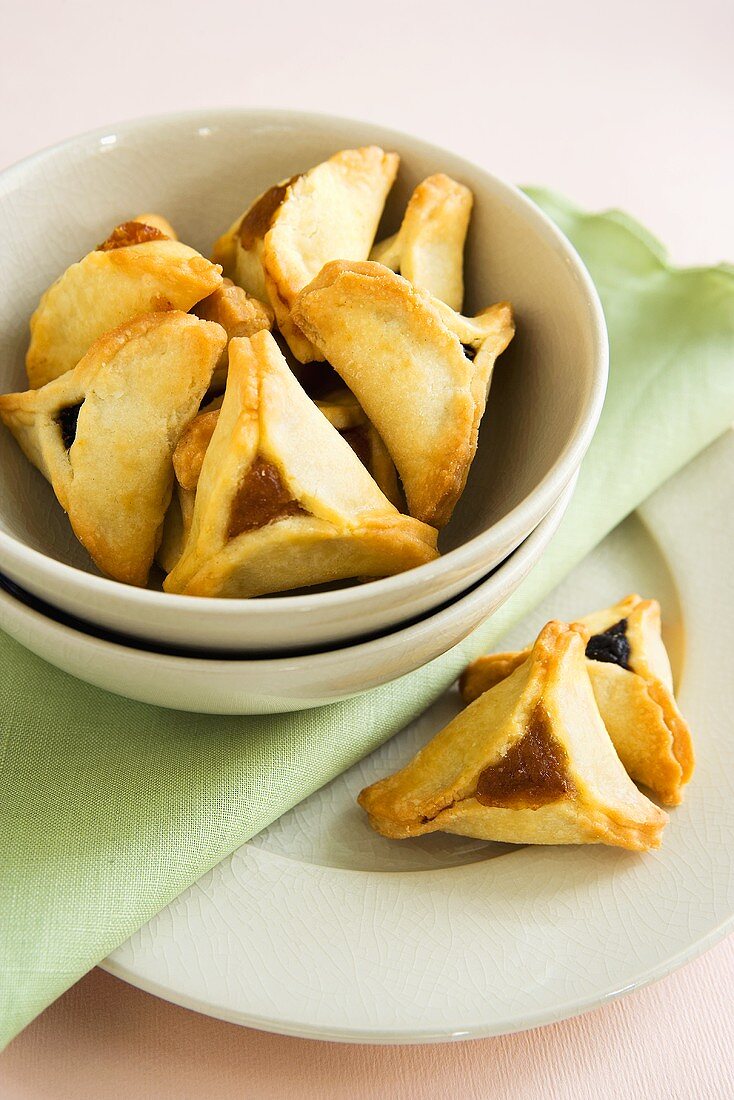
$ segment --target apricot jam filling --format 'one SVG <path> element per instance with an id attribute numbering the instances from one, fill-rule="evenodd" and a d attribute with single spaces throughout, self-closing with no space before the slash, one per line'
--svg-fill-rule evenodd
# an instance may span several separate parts
<path id="1" fill-rule="evenodd" d="M 262 238 L 269 229 L 274 215 L 284 200 L 288 187 L 298 180 L 301 176 L 295 175 L 285 182 L 272 187 L 263 194 L 246 213 L 239 226 L 238 235 L 243 248 L 247 251 L 251 250 L 257 240 Z"/>
<path id="2" fill-rule="evenodd" d="M 533 712 L 526 732 L 509 750 L 499 762 L 484 769 L 479 776 L 475 798 L 483 805 L 516 809 L 535 809 L 562 798 L 573 789 L 567 770 L 567 756 L 564 749 L 552 734 L 548 717 L 542 705 L 538 704 Z"/>
<path id="3" fill-rule="evenodd" d="M 97 251 L 110 251 L 155 240 L 165 240 L 169 239 L 166 235 L 156 228 L 141 222 L 131 221 L 120 224 L 114 229 L 107 239 L 98 246 Z"/>
<path id="4" fill-rule="evenodd" d="M 367 429 L 363 426 L 358 426 L 351 428 L 347 428 L 340 430 L 340 435 L 348 442 L 352 449 L 365 467 L 369 469 L 371 464 L 371 449 Z"/>
<path id="5" fill-rule="evenodd" d="M 276 467 L 262 458 L 257 457 L 240 484 L 232 503 L 228 532 L 229 539 L 246 532 L 258 529 L 285 517 L 306 514 L 285 486 Z"/>

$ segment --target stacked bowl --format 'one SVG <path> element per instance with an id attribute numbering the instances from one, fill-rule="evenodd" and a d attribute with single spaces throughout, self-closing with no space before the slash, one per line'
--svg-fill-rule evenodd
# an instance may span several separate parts
<path id="1" fill-rule="evenodd" d="M 0 304 L 0 392 L 23 389 L 27 321 L 45 287 L 94 240 L 135 209 L 160 209 L 178 227 L 182 238 L 208 255 L 212 242 L 253 197 L 272 184 L 345 148 L 374 143 L 401 153 L 401 170 L 382 221 L 385 234 L 394 230 L 413 186 L 433 172 L 443 171 L 470 186 L 475 202 L 466 257 L 467 312 L 502 298 L 514 303 L 518 333 L 498 366 L 467 487 L 440 541 L 441 558 L 400 575 L 336 589 L 246 600 L 197 598 L 126 586 L 98 574 L 71 531 L 49 485 L 27 462 L 8 432 L 0 432 L 0 627 L 51 663 L 106 689 L 153 704 L 203 712 L 262 713 L 302 709 L 341 699 L 402 676 L 452 648 L 501 605 L 538 561 L 562 518 L 601 411 L 607 376 L 607 342 L 602 310 L 588 274 L 572 246 L 536 206 L 515 189 L 453 154 L 379 126 L 288 111 L 240 110 L 185 114 L 127 124 L 78 138 L 29 159 L 0 175 L 0 270 L 5 293 Z"/>

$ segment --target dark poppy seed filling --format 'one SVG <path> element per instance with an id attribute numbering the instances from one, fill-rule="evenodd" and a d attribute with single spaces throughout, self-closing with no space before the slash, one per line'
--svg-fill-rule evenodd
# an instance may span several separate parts
<path id="1" fill-rule="evenodd" d="M 629 671 L 630 645 L 626 635 L 627 627 L 627 619 L 622 619 L 607 630 L 591 637 L 586 646 L 586 658 L 597 661 L 616 664 Z"/>
<path id="2" fill-rule="evenodd" d="M 471 361 L 473 361 L 477 353 L 477 349 L 470 345 L 462 345 L 465 356 Z"/>
<path id="3" fill-rule="evenodd" d="M 83 402 L 78 404 L 62 409 L 56 417 L 61 433 L 64 446 L 67 451 L 71 448 L 76 436 L 78 418 Z"/>

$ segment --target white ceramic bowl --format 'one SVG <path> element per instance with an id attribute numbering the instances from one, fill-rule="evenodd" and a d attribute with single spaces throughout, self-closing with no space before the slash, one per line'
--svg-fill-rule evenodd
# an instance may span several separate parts
<path id="1" fill-rule="evenodd" d="M 252 600 L 208 600 L 128 587 L 97 575 L 42 477 L 27 463 L 7 431 L 0 429 L 0 570 L 30 592 L 73 615 L 157 643 L 217 650 L 279 651 L 335 644 L 396 626 L 446 602 L 488 573 L 538 525 L 575 473 L 594 432 L 603 401 L 607 372 L 607 338 L 601 307 L 586 270 L 569 242 L 526 196 L 467 161 L 408 136 L 366 123 L 288 111 L 216 110 L 138 121 L 80 137 L 30 158 L 0 175 L 0 280 L 0 392 L 26 387 L 23 365 L 29 317 L 42 291 L 65 267 L 106 236 L 111 226 L 145 208 L 168 215 L 184 239 L 207 253 L 216 237 L 265 186 L 316 163 L 341 147 L 374 142 L 401 152 L 401 174 L 389 201 L 381 233 L 394 229 L 414 184 L 439 169 L 467 182 L 476 196 L 467 255 L 468 312 L 505 297 L 515 305 L 518 328 L 515 340 L 498 365 L 478 451 L 465 492 L 441 541 L 441 559 L 399 576 L 330 591 Z"/>
<path id="2" fill-rule="evenodd" d="M 232 658 L 183 656 L 164 653 L 85 632 L 83 623 L 58 620 L 59 612 L 28 597 L 32 605 L 0 584 L 0 626 L 21 644 L 66 672 L 106 690 L 159 706 L 205 713 L 263 714 L 307 709 L 343 699 L 396 679 L 442 655 L 465 638 L 513 593 L 545 550 L 568 505 L 575 485 L 575 477 L 540 525 L 492 575 L 444 607 L 408 626 L 357 645 L 286 657 Z"/>

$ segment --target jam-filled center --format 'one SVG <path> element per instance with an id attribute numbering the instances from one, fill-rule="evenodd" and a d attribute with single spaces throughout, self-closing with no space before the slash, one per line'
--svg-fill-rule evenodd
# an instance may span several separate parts
<path id="1" fill-rule="evenodd" d="M 107 239 L 98 246 L 97 251 L 110 251 L 155 240 L 165 240 L 170 239 L 157 228 L 141 222 L 130 221 L 121 224 L 114 229 Z"/>
<path id="2" fill-rule="evenodd" d="M 592 636 L 589 640 L 586 647 L 586 657 L 591 660 L 606 663 L 613 663 L 627 670 L 630 669 L 629 660 L 631 651 L 627 633 L 627 619 L 622 619 L 603 632 Z"/>
<path id="3" fill-rule="evenodd" d="M 552 734 L 548 717 L 540 702 L 533 712 L 526 732 L 508 751 L 499 762 L 484 769 L 479 776 L 475 799 L 485 806 L 536 809 L 546 804 L 557 801 L 573 789 L 567 770 L 567 756 L 565 750 Z"/>
<path id="4" fill-rule="evenodd" d="M 257 457 L 241 482 L 232 503 L 228 532 L 228 537 L 233 538 L 245 532 L 257 529 L 286 517 L 306 514 L 284 484 L 276 467 L 261 457 Z"/>
<path id="5" fill-rule="evenodd" d="M 251 250 L 257 240 L 262 238 L 269 229 L 274 215 L 284 200 L 288 187 L 298 180 L 301 176 L 295 175 L 282 184 L 275 185 L 266 191 L 245 214 L 240 224 L 238 234 L 243 248 L 247 251 Z"/>
<path id="6" fill-rule="evenodd" d="M 64 447 L 68 452 L 73 444 L 76 437 L 78 418 L 83 402 L 62 409 L 56 416 L 56 421 L 60 430 Z"/>

